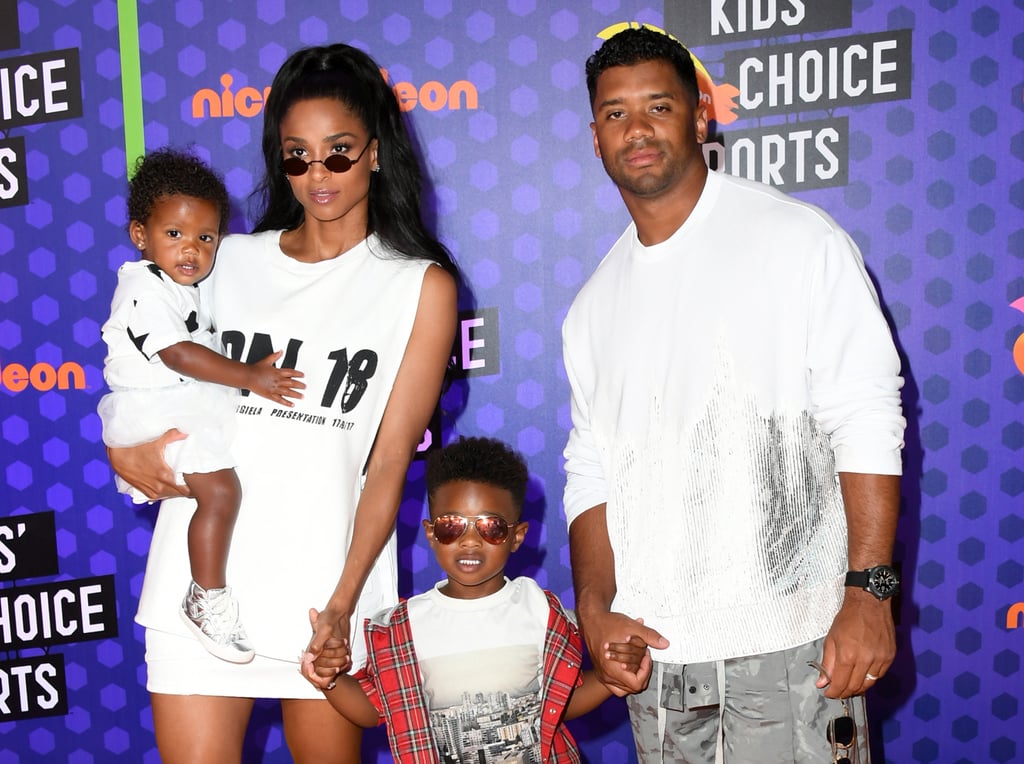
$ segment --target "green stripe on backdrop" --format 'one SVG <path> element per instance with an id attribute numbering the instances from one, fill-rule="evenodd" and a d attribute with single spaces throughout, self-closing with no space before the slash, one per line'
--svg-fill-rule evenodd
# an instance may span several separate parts
<path id="1" fill-rule="evenodd" d="M 125 145 L 127 172 L 130 178 L 137 159 L 145 153 L 145 146 L 139 45 L 137 0 L 117 0 L 119 40 L 120 53 Z"/>

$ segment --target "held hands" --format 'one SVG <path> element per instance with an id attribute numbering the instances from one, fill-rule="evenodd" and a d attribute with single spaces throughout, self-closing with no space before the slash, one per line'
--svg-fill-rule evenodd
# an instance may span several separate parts
<path id="1" fill-rule="evenodd" d="M 670 644 L 661 634 L 643 624 L 643 619 L 633 619 L 623 614 L 614 612 L 597 612 L 581 618 L 584 636 L 596 676 L 614 694 L 620 697 L 642 691 L 648 684 L 652 668 L 652 660 L 648 648 L 664 649 Z"/>
<path id="2" fill-rule="evenodd" d="M 277 403 L 290 407 L 294 405 L 288 398 L 301 399 L 304 395 L 300 392 L 307 386 L 299 380 L 304 374 L 293 369 L 275 367 L 274 363 L 283 355 L 283 351 L 276 351 L 247 368 L 249 379 L 246 386 L 250 391 Z"/>
<path id="3" fill-rule="evenodd" d="M 628 674 L 632 674 L 641 685 L 641 689 L 646 686 L 649 680 L 652 668 L 652 659 L 646 642 L 640 637 L 636 635 L 631 635 L 626 642 L 613 642 L 606 645 L 605 655 L 609 662 L 619 662 L 621 670 Z M 611 692 L 615 693 L 615 687 L 606 685 Z M 642 623 L 642 619 L 638 619 L 638 623 Z"/>
<path id="4" fill-rule="evenodd" d="M 825 689 L 826 697 L 841 698 L 862 694 L 887 672 L 895 656 L 895 631 L 890 600 L 879 601 L 870 593 L 848 587 L 843 603 L 824 642 L 821 664 L 827 674 L 819 677 L 817 687 Z"/>
<path id="5" fill-rule="evenodd" d="M 348 633 L 348 617 L 340 618 L 327 609 L 319 612 L 312 607 L 309 612 L 310 625 L 314 633 L 306 650 L 301 657 L 300 671 L 307 680 L 321 690 L 333 689 L 335 680 L 338 675 L 349 670 L 352 664 Z"/>

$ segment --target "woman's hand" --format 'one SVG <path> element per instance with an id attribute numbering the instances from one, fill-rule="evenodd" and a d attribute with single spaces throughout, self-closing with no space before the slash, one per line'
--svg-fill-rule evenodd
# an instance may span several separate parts
<path id="1" fill-rule="evenodd" d="M 155 440 L 132 447 L 107 448 L 108 459 L 115 472 L 123 479 L 140 490 L 151 500 L 192 495 L 187 486 L 176 484 L 174 472 L 165 461 L 164 452 L 168 444 L 186 438 L 187 435 L 175 429 L 171 429 Z"/>
<path id="2" fill-rule="evenodd" d="M 310 625 L 314 633 L 301 659 L 300 671 L 312 684 L 322 690 L 331 689 L 338 674 L 348 671 L 352 665 L 349 641 L 349 617 L 340 615 L 329 608 L 318 612 L 314 607 L 309 610 Z"/>

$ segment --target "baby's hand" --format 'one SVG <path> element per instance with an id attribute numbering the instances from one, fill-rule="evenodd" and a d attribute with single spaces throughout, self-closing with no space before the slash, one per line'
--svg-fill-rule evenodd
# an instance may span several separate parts
<path id="1" fill-rule="evenodd" d="M 304 374 L 293 369 L 275 367 L 273 363 L 282 356 L 283 351 L 276 351 L 249 367 L 249 382 L 247 386 L 250 391 L 277 403 L 290 407 L 294 405 L 288 398 L 300 399 L 304 396 L 300 391 L 305 389 L 306 385 L 300 381 Z"/>

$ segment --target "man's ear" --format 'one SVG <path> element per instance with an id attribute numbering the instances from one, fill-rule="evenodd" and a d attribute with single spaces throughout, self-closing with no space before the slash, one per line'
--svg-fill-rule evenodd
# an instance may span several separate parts
<path id="1" fill-rule="evenodd" d="M 703 100 L 699 100 L 695 113 L 695 132 L 698 143 L 703 144 L 706 142 L 708 135 L 708 112 L 707 105 Z"/>

